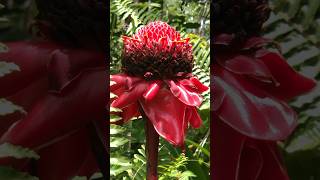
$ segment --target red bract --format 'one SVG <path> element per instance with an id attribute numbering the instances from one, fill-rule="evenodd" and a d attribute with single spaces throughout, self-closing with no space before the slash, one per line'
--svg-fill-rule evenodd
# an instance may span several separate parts
<path id="1" fill-rule="evenodd" d="M 201 105 L 202 97 L 198 94 L 204 91 L 203 87 L 193 83 L 190 79 L 174 80 L 168 80 L 160 81 L 156 80 L 152 81 L 148 81 L 135 77 L 131 77 L 124 74 L 111 75 L 111 80 L 117 83 L 111 86 L 111 91 L 119 97 L 112 102 L 111 106 L 117 108 L 122 109 L 121 115 L 124 122 L 126 122 L 135 116 L 139 116 L 139 108 L 140 106 L 153 125 L 158 134 L 176 146 L 182 146 L 185 138 L 185 130 L 189 123 L 195 128 L 199 128 L 202 122 L 197 112 L 197 107 Z"/>
<path id="2" fill-rule="evenodd" d="M 141 110 L 151 122 L 158 134 L 176 146 L 183 146 L 186 129 L 189 123 L 195 128 L 200 127 L 202 122 L 197 112 L 196 108 L 200 106 L 202 102 L 202 98 L 200 94 L 209 88 L 202 84 L 191 74 L 193 59 L 192 52 L 192 48 L 187 39 L 181 39 L 180 34 L 166 23 L 157 21 L 153 22 L 142 28 L 132 37 L 123 37 L 124 43 L 124 47 L 122 63 L 124 73 L 111 76 L 111 81 L 116 82 L 110 88 L 111 92 L 119 96 L 112 102 L 111 106 L 122 110 L 121 115 L 123 123 L 134 117 L 139 115 Z"/>
<path id="3" fill-rule="evenodd" d="M 266 50 L 263 46 L 270 41 L 260 37 L 252 37 L 241 43 L 231 43 L 233 39 L 231 35 L 222 34 L 216 37 L 215 45 L 216 49 L 215 60 L 213 64 L 214 101 L 213 102 L 213 147 L 214 147 L 212 159 L 213 165 L 213 177 L 218 180 L 231 179 L 237 180 L 248 179 L 258 180 L 277 179 L 289 179 L 285 171 L 276 146 L 276 141 L 285 139 L 293 131 L 297 124 L 297 118 L 296 114 L 289 106 L 286 101 L 292 98 L 308 91 L 315 86 L 315 81 L 309 79 L 299 74 L 291 68 L 279 54 Z"/>
<path id="4" fill-rule="evenodd" d="M 0 79 L 1 86 L 5 88 L 0 89 L 0 96 L 3 97 L 24 108 L 27 113 L 23 114 L 16 113 L 14 116 L 10 115 L 0 118 L 1 126 L 1 143 L 7 142 L 13 144 L 33 149 L 38 152 L 41 158 L 36 163 L 37 170 L 36 174 L 41 179 L 53 180 L 60 179 L 68 179 L 78 175 L 90 176 L 99 169 L 92 150 L 92 130 L 93 124 L 105 122 L 106 82 L 107 77 L 105 71 L 104 55 L 100 52 L 69 48 L 56 44 L 48 42 L 15 42 L 13 43 L 7 43 L 10 52 L 0 54 L 0 59 L 9 62 L 15 63 L 20 67 L 20 71 L 9 74 Z M 15 160 L 1 159 L 0 164 L 13 164 L 20 169 L 27 169 L 31 165 L 29 161 L 14 163 Z M 97 128 L 97 132 L 102 129 Z"/>

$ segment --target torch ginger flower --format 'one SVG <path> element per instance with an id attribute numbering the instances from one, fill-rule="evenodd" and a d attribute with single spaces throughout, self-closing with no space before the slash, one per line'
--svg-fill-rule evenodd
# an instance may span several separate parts
<path id="1" fill-rule="evenodd" d="M 119 97 L 112 102 L 111 106 L 117 108 L 122 109 L 121 115 L 123 122 L 127 122 L 131 118 L 140 114 L 139 109 L 140 107 L 147 117 L 152 123 L 158 134 L 174 145 L 178 146 L 182 146 L 184 142 L 186 128 L 189 122 L 193 128 L 197 128 L 201 126 L 202 122 L 197 112 L 197 107 L 201 106 L 202 98 L 200 94 L 209 89 L 191 74 L 193 61 L 192 48 L 187 39 L 181 39 L 180 34 L 166 23 L 158 21 L 152 22 L 139 30 L 136 34 L 131 37 L 123 36 L 124 46 L 122 64 L 123 74 L 112 75 L 110 80 L 116 83 L 109 89 Z"/>
<path id="2" fill-rule="evenodd" d="M 122 122 L 126 122 L 132 118 L 141 114 L 141 110 L 152 123 L 157 133 L 162 137 L 174 145 L 183 147 L 186 129 L 189 123 L 195 128 L 199 128 L 203 122 L 197 112 L 197 107 L 201 106 L 202 100 L 201 93 L 209 89 L 204 85 L 195 77 L 191 75 L 193 63 L 192 46 L 188 43 L 189 39 L 182 39 L 179 33 L 166 23 L 158 21 L 152 22 L 142 28 L 134 35 L 130 37 L 123 36 L 124 46 L 122 64 L 122 69 L 124 73 L 111 76 L 111 80 L 116 83 L 110 86 L 110 91 L 118 96 L 112 103 L 111 106 L 122 110 L 121 114 Z"/>
<path id="3" fill-rule="evenodd" d="M 157 180 L 157 159 L 158 153 L 159 135 L 175 146 L 183 147 L 184 143 L 185 133 L 189 123 L 195 128 L 201 127 L 202 121 L 196 109 L 202 104 L 202 98 L 200 94 L 209 89 L 191 74 L 193 63 L 192 46 L 188 43 L 189 39 L 181 39 L 180 34 L 166 23 L 158 21 L 152 22 L 142 28 L 132 37 L 123 36 L 124 46 L 122 64 L 122 69 L 124 73 L 110 76 L 111 81 L 116 82 L 110 87 L 110 91 L 119 97 L 112 101 L 111 107 L 118 108 L 122 110 L 121 114 L 122 122 L 126 122 L 135 116 L 142 115 L 146 122 L 145 130 L 146 138 L 147 170 L 147 179 L 153 180 Z"/>

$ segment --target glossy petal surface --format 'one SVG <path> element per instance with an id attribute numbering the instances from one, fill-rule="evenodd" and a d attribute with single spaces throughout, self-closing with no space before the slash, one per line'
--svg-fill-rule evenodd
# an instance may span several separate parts
<path id="1" fill-rule="evenodd" d="M 279 54 L 261 50 L 257 55 L 257 59 L 258 57 L 268 68 L 278 83 L 278 86 L 262 85 L 262 88 L 266 90 L 266 91 L 274 96 L 278 97 L 280 99 L 288 100 L 305 93 L 311 90 L 315 87 L 316 83 L 314 80 L 305 77 L 297 72 L 291 67 L 289 65 Z"/>
<path id="2" fill-rule="evenodd" d="M 188 121 L 185 117 L 186 105 L 180 101 L 167 89 L 163 88 L 157 94 L 152 101 L 145 101 L 141 100 L 140 102 L 143 109 L 146 115 L 153 124 L 156 130 L 159 134 L 161 136 L 167 140 L 171 143 L 177 146 L 183 145 L 184 141 L 185 133 L 185 129 L 187 126 Z"/>
<path id="3" fill-rule="evenodd" d="M 179 99 L 180 101 L 189 106 L 195 106 L 199 107 L 200 106 L 202 102 L 202 98 L 197 92 L 191 91 L 188 89 L 183 85 L 178 82 L 174 82 L 173 80 L 169 80 L 168 83 L 168 84 L 173 95 Z"/>
<path id="4" fill-rule="evenodd" d="M 250 137 L 259 139 L 274 140 L 278 140 L 286 138 L 296 126 L 296 114 L 286 103 L 273 97 L 262 89 L 256 88 L 254 84 L 249 83 L 243 78 L 239 76 L 235 76 L 231 73 L 222 69 L 217 70 L 217 77 L 215 78 L 216 88 L 223 94 L 217 96 L 223 96 L 224 98 L 217 111 L 218 116 L 226 123 L 228 124 L 238 131 Z"/>
<path id="5" fill-rule="evenodd" d="M 102 86 L 95 86 L 95 84 L 106 84 L 104 71 L 90 72 L 78 78 L 77 81 L 71 84 L 64 89 L 61 95 L 49 94 L 35 105 L 25 118 L 18 122 L 12 127 L 5 134 L 1 139 L 1 142 L 9 142 L 13 144 L 17 144 L 28 147 L 38 147 L 46 144 L 50 144 L 53 140 L 71 132 L 76 129 L 81 127 L 93 120 L 103 118 L 105 113 L 104 106 L 105 102 L 103 98 L 105 93 L 105 88 Z M 82 104 L 86 106 L 79 107 L 78 104 Z"/>

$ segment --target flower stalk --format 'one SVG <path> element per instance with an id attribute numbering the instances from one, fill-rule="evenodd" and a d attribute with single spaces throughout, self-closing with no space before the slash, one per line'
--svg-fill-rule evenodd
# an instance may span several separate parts
<path id="1" fill-rule="evenodd" d="M 158 174 L 157 170 L 158 164 L 158 155 L 159 139 L 159 135 L 156 131 L 151 121 L 147 118 L 142 109 L 140 109 L 140 113 L 141 113 L 143 118 L 145 121 L 145 128 L 146 142 L 146 146 L 145 151 L 147 159 L 147 180 L 158 180 Z"/>

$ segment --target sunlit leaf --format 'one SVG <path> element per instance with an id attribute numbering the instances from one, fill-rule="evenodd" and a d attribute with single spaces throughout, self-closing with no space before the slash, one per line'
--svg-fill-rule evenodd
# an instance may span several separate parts
<path id="1" fill-rule="evenodd" d="M 0 78 L 8 74 L 9 74 L 14 71 L 20 71 L 20 69 L 16 64 L 12 63 L 4 62 L 5 61 L 0 61 Z M 1 47 L 0 45 L 0 49 L 1 51 Z"/>
<path id="2" fill-rule="evenodd" d="M 16 105 L 11 102 L 6 100 L 7 99 L 0 99 L 0 116 L 2 116 L 10 114 L 17 111 L 22 113 L 26 113 L 23 109 L 23 108 Z"/>
<path id="3" fill-rule="evenodd" d="M 40 157 L 37 153 L 30 149 L 15 145 L 13 145 L 9 143 L 4 143 L 0 145 L 0 158 L 7 157 L 13 157 L 18 159 L 27 158 L 39 159 Z"/>

